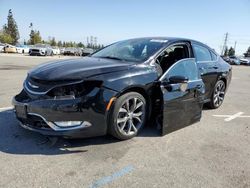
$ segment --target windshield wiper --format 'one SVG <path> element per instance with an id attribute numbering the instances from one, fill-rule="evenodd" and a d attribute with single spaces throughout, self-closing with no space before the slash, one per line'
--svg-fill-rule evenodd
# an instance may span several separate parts
<path id="1" fill-rule="evenodd" d="M 123 61 L 127 61 L 125 60 L 117 57 L 109 56 L 100 56 L 97 58 L 104 58 L 118 60 Z"/>

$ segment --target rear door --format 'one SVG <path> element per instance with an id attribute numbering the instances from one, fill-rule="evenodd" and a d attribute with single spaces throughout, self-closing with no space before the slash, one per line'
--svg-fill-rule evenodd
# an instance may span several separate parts
<path id="1" fill-rule="evenodd" d="M 164 105 L 163 106 L 163 121 L 162 134 L 164 135 L 169 133 L 180 129 L 190 125 L 200 120 L 202 111 L 204 90 L 204 84 L 202 80 L 198 71 L 197 65 L 194 58 L 189 58 L 178 61 L 168 69 L 160 79 L 161 83 L 161 90 L 163 94 Z M 177 76 L 187 78 L 188 80 L 187 82 L 177 83 L 178 82 L 172 83 L 170 79 Z"/>
<path id="2" fill-rule="evenodd" d="M 216 55 L 210 53 L 212 53 L 209 49 L 204 46 L 200 44 L 194 43 L 192 43 L 192 45 L 194 53 L 197 63 L 198 67 L 201 77 L 204 82 L 205 86 L 205 97 L 206 99 L 210 99 L 211 93 L 212 93 L 217 80 L 218 74 L 219 66 L 217 62 L 218 57 L 216 57 Z"/>

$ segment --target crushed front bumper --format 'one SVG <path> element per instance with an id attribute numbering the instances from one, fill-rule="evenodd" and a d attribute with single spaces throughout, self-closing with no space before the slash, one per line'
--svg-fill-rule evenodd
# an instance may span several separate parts
<path id="1" fill-rule="evenodd" d="M 28 95 L 24 90 L 13 98 L 12 103 L 15 109 L 16 116 L 22 127 L 46 135 L 56 136 L 60 136 L 72 138 L 78 138 L 98 136 L 104 135 L 107 133 L 106 112 L 106 107 L 109 100 L 115 93 L 111 90 L 96 88 L 91 92 L 87 95 L 83 97 L 74 99 L 31 99 Z M 76 126 L 62 127 L 58 126 L 55 122 L 60 122 L 62 121 L 81 121 L 82 123 Z"/>

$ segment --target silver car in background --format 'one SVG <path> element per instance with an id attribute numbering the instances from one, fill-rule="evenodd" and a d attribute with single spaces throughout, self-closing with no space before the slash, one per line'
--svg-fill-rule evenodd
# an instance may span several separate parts
<path id="1" fill-rule="evenodd" d="M 82 50 L 79 48 L 72 47 L 68 47 L 66 48 L 65 49 L 63 54 L 65 55 L 72 56 L 81 56 L 82 54 Z"/>
<path id="2" fill-rule="evenodd" d="M 95 50 L 91 48 L 85 48 L 83 49 L 82 50 L 82 56 L 87 56 L 95 52 Z"/>
<path id="3" fill-rule="evenodd" d="M 29 54 L 29 55 L 33 56 L 32 55 L 42 56 L 46 56 L 50 55 L 50 56 L 54 55 L 53 52 L 52 47 L 48 44 L 37 44 L 32 47 L 30 47 Z"/>

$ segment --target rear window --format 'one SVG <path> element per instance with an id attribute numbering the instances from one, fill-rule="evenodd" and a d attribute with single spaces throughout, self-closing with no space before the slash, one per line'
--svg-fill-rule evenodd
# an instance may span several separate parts
<path id="1" fill-rule="evenodd" d="M 199 45 L 193 44 L 194 51 L 196 56 L 196 60 L 200 62 L 205 61 L 212 61 L 212 58 L 210 52 L 207 48 L 204 47 Z"/>

